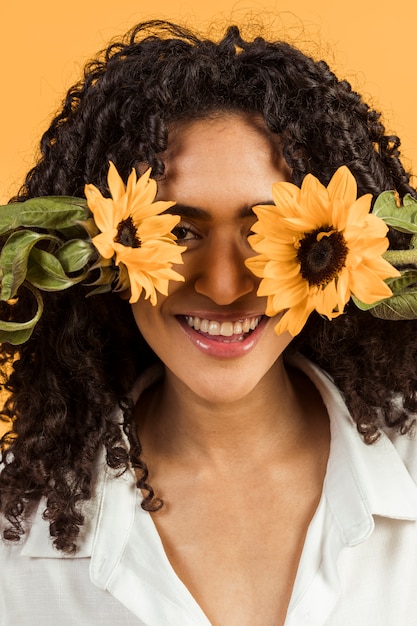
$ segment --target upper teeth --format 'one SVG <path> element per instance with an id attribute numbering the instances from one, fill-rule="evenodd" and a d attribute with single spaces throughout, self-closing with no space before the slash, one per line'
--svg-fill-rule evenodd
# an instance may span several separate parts
<path id="1" fill-rule="evenodd" d="M 261 316 L 252 317 L 233 322 L 231 321 L 220 322 L 215 320 L 203 319 L 196 316 L 186 316 L 186 320 L 189 326 L 195 329 L 213 336 L 220 335 L 227 337 L 243 334 L 255 329 L 261 320 Z"/>

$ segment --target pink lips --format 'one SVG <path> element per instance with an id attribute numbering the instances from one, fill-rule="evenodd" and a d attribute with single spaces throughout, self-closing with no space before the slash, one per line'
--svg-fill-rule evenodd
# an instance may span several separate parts
<path id="1" fill-rule="evenodd" d="M 236 358 L 244 355 L 254 348 L 262 333 L 262 330 L 268 319 L 264 316 L 261 318 L 255 329 L 248 332 L 230 336 L 224 336 L 219 334 L 211 335 L 201 330 L 196 330 L 187 323 L 187 317 L 181 316 L 177 318 L 187 336 L 198 349 L 202 350 L 205 354 L 222 359 L 229 358 Z"/>

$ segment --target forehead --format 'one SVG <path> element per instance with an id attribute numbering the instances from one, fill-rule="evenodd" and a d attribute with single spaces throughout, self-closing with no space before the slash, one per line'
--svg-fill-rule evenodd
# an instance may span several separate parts
<path id="1" fill-rule="evenodd" d="M 215 186 L 224 201 L 227 196 L 236 197 L 242 194 L 254 194 L 261 193 L 262 198 L 270 197 L 272 184 L 277 180 L 290 180 L 290 171 L 282 155 L 280 139 L 267 129 L 261 117 L 253 115 L 233 113 L 175 124 L 171 127 L 167 151 L 162 155 L 165 165 L 165 174 L 158 187 L 165 197 L 183 196 L 197 191 L 212 194 Z"/>
<path id="2" fill-rule="evenodd" d="M 255 152 L 259 157 L 268 158 L 279 163 L 281 159 L 281 147 L 279 137 L 270 132 L 260 116 L 254 114 L 234 113 L 226 113 L 200 119 L 174 123 L 169 131 L 168 146 L 164 158 L 167 169 L 171 170 L 200 162 L 207 166 L 211 161 L 213 165 L 220 160 L 224 161 L 233 160 L 229 156 L 238 150 L 240 155 L 239 162 L 247 162 L 246 155 L 252 157 Z"/>

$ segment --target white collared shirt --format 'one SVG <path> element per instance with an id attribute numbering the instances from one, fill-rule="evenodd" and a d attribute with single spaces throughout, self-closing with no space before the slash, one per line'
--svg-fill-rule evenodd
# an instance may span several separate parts
<path id="1" fill-rule="evenodd" d="M 319 505 L 308 531 L 284 626 L 417 626 L 417 440 L 405 437 L 383 435 L 376 444 L 366 447 L 358 434 L 339 393 L 325 374 L 301 359 L 298 366 L 305 371 L 320 391 L 330 416 L 331 430 L 331 446 L 327 472 Z M 75 557 L 64 556 L 53 548 L 49 538 L 48 524 L 41 517 L 46 504 L 41 502 L 27 534 L 19 545 L 0 543 L 0 626 L 202 626 L 210 626 L 210 622 L 170 565 L 151 516 L 140 508 L 140 499 L 133 474 L 128 472 L 117 478 L 101 459 L 98 467 L 95 497 L 88 503 L 87 521 L 79 539 L 79 549 Z M 136 390 L 135 395 L 150 382 L 145 376 Z"/>

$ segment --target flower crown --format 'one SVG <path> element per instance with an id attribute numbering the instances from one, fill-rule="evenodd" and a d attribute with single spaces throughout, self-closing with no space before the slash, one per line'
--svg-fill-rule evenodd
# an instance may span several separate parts
<path id="1" fill-rule="evenodd" d="M 300 188 L 289 182 L 280 182 L 273 185 L 273 204 L 253 207 L 258 220 L 253 227 L 249 242 L 257 255 L 246 260 L 247 267 L 261 279 L 257 294 L 267 298 L 266 316 L 282 314 L 275 328 L 278 335 L 287 330 L 293 335 L 299 334 L 313 309 L 330 320 L 342 314 L 350 298 L 356 306 L 384 319 L 417 319 L 417 200 L 406 194 L 399 212 L 395 193 L 387 190 L 378 197 L 370 213 L 371 193 L 357 198 L 356 181 L 346 166 L 342 166 L 336 172 L 326 189 L 313 175 L 307 175 Z M 130 290 L 130 303 L 136 302 L 143 293 L 155 306 L 158 292 L 167 296 L 169 280 L 184 281 L 184 277 L 171 267 L 181 263 L 186 246 L 179 246 L 172 231 L 181 217 L 165 212 L 176 203 L 155 200 L 157 184 L 150 176 L 150 169 L 138 179 L 133 169 L 125 186 L 114 165 L 110 163 L 107 182 L 112 197 L 106 199 L 93 184 L 85 185 L 85 199 L 69 197 L 42 197 L 0 206 L 0 236 L 4 242 L 0 255 L 0 300 L 12 308 L 23 289 L 29 289 L 36 303 L 36 311 L 32 319 L 22 322 L 0 319 L 0 341 L 18 345 L 28 340 L 43 311 L 42 291 L 60 291 L 79 283 L 89 287 L 87 295 Z M 388 250 L 387 226 L 412 235 L 409 250 Z"/>

